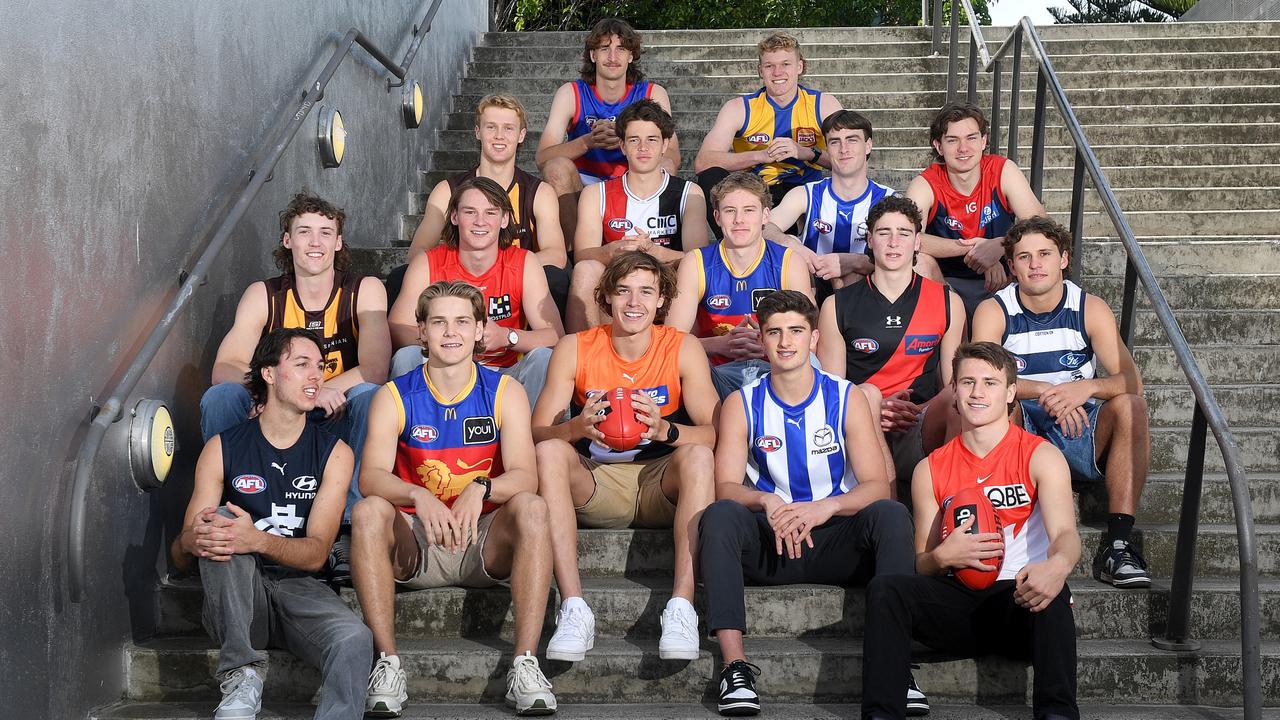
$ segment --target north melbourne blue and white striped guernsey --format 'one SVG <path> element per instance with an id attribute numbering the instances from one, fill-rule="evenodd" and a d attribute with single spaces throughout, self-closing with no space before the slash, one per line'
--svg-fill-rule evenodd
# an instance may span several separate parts
<path id="1" fill-rule="evenodd" d="M 870 180 L 866 189 L 859 197 L 847 200 L 836 195 L 830 177 L 824 179 L 806 184 L 807 204 L 804 232 L 801 237 L 802 242 L 811 250 L 820 255 L 831 253 L 864 253 L 866 248 L 866 220 L 869 210 L 883 198 L 895 194 L 894 190 Z"/>

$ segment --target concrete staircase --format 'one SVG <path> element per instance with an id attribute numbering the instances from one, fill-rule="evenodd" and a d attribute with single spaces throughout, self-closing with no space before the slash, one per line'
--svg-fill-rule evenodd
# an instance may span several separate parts
<path id="1" fill-rule="evenodd" d="M 1208 379 L 1214 384 L 1250 471 L 1262 577 L 1263 697 L 1277 717 L 1280 704 L 1280 435 L 1273 414 L 1280 398 L 1280 134 L 1280 23 L 1189 24 L 1046 27 L 1042 35 L 1075 108 Z M 1179 368 L 1145 302 L 1139 306 L 1135 354 L 1146 381 L 1153 428 L 1152 476 L 1143 496 L 1139 538 L 1157 582 L 1150 591 L 1118 591 L 1090 579 L 1088 561 L 1099 540 L 1100 498 L 1084 494 L 1079 500 L 1086 556 L 1071 579 L 1079 634 L 1079 695 L 1087 717 L 1168 718 L 1239 717 L 1241 700 L 1237 547 L 1229 492 L 1216 446 L 1210 441 L 1191 631 L 1205 644 L 1200 652 L 1178 654 L 1156 651 L 1147 641 L 1164 627 L 1192 400 Z M 544 663 L 566 717 L 714 717 L 710 685 L 719 665 L 713 641 L 693 663 L 662 662 L 656 654 L 658 615 L 669 594 L 670 535 L 653 531 L 585 531 L 580 545 L 587 598 L 597 615 L 598 646 L 581 664 Z M 945 58 L 929 58 L 928 30 L 915 28 L 800 30 L 810 72 L 804 80 L 868 115 L 876 127 L 873 177 L 901 189 L 927 160 L 927 122 L 945 98 Z M 748 589 L 749 653 L 764 672 L 759 681 L 767 717 L 855 717 L 861 674 L 862 590 L 816 586 Z M 410 679 L 411 717 L 507 718 L 501 704 L 512 626 L 508 591 L 443 589 L 399 596 L 397 624 Z M 555 86 L 576 74 L 580 33 L 492 34 L 476 50 L 422 188 L 476 163 L 471 121 L 478 98 L 492 91 L 514 92 L 530 107 L 532 125 L 520 165 L 534 171 L 533 153 Z M 127 696 L 92 718 L 183 718 L 209 715 L 218 694 L 209 674 L 216 657 L 199 625 L 199 586 L 186 581 L 158 587 L 162 635 L 126 648 Z M 671 92 L 687 172 L 722 100 L 753 88 L 756 32 L 689 30 L 645 33 L 644 69 Z M 934 704 L 934 718 L 1026 717 L 1030 670 L 1001 660 L 958 660 L 926 655 L 916 676 Z M 1118 307 L 1125 259 L 1109 223 L 1090 200 L 1083 284 Z M 273 653 L 266 700 L 272 717 L 308 717 L 319 676 L 284 653 Z M 1063 128 L 1048 133 L 1044 199 L 1051 213 L 1065 220 L 1071 183 L 1070 148 Z M 362 249 L 357 262 L 367 272 L 383 273 L 400 262 L 418 217 L 391 231 L 389 247 Z M 1034 75 L 1024 78 L 1021 163 L 1028 166 Z M 985 76 L 981 103 L 989 105 Z"/>

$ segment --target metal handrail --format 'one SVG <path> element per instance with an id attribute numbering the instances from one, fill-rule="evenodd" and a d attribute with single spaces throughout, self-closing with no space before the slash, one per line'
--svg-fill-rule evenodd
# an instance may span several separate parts
<path id="1" fill-rule="evenodd" d="M 954 101 L 958 59 L 958 11 L 961 3 L 966 10 L 970 32 L 968 98 L 971 103 L 976 99 L 977 58 L 981 55 L 983 72 L 993 73 L 990 149 L 999 149 L 1000 101 L 1000 68 L 1002 59 L 1012 52 L 1008 154 L 1015 159 L 1018 146 L 1018 123 L 1022 40 L 1027 39 L 1038 67 L 1032 148 L 1031 185 L 1037 196 L 1042 195 L 1046 92 L 1050 91 L 1076 148 L 1071 207 L 1072 271 L 1079 278 L 1083 225 L 1084 178 L 1086 171 L 1127 253 L 1120 330 L 1126 344 L 1132 347 L 1136 288 L 1140 280 L 1150 305 L 1162 327 L 1196 399 L 1192 425 L 1171 586 L 1169 615 L 1164 638 L 1151 639 L 1154 646 L 1168 650 L 1195 650 L 1200 645 L 1189 637 L 1188 629 L 1207 431 L 1211 429 L 1221 451 L 1231 490 L 1238 539 L 1240 574 L 1242 688 L 1245 720 L 1261 719 L 1260 623 L 1257 556 L 1251 497 L 1237 444 L 1214 394 L 1198 365 L 1073 110 L 1033 22 L 1025 16 L 995 52 L 989 53 L 970 0 L 952 0 L 948 102 Z M 942 0 L 934 0 L 934 53 L 939 49 Z"/>
<path id="2" fill-rule="evenodd" d="M 252 202 L 271 177 L 273 169 L 298 132 L 310 111 L 323 97 L 329 82 L 354 45 L 358 45 L 395 77 L 387 80 L 387 89 L 401 86 L 438 9 L 443 0 L 434 0 L 412 28 L 413 39 L 402 61 L 397 64 L 364 34 L 355 28 L 349 29 L 333 51 L 325 67 L 304 89 L 300 103 L 296 108 L 282 110 L 280 120 L 292 113 L 290 120 L 268 155 L 247 172 L 249 181 L 221 222 L 211 240 L 188 273 L 180 273 L 179 280 L 181 287 L 169 307 L 150 331 L 144 344 L 138 349 L 121 378 L 107 395 L 107 400 L 97 408 L 77 456 L 68 526 L 69 595 L 73 602 L 80 603 L 84 598 L 84 546 L 88 491 L 98 452 L 110 426 L 122 418 L 125 403 L 174 326 L 192 300 L 196 289 L 204 282 L 209 269 Z"/>

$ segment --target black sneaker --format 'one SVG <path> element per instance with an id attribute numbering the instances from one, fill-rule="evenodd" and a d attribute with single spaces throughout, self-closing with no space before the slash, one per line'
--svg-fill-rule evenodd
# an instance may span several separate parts
<path id="1" fill-rule="evenodd" d="M 350 587 L 351 581 L 350 552 L 351 536 L 349 527 L 343 527 L 331 548 L 329 556 L 329 578 L 331 583 Z"/>
<path id="2" fill-rule="evenodd" d="M 907 697 L 906 714 L 913 717 L 924 716 L 930 712 L 930 707 L 926 696 L 919 688 L 914 678 L 914 674 L 909 672 L 907 692 Z M 918 668 L 918 665 L 912 665 L 912 668 Z"/>
<path id="3" fill-rule="evenodd" d="M 1148 588 L 1151 584 L 1146 561 L 1130 543 L 1122 540 L 1115 540 L 1109 545 L 1104 545 L 1099 548 L 1093 562 L 1093 576 L 1099 581 L 1111 584 L 1118 588 Z"/>
<path id="4" fill-rule="evenodd" d="M 760 700 L 754 688 L 754 680 L 761 673 L 760 668 L 743 660 L 737 660 L 725 666 L 721 672 L 719 690 L 718 711 L 723 716 L 754 716 L 760 712 Z"/>

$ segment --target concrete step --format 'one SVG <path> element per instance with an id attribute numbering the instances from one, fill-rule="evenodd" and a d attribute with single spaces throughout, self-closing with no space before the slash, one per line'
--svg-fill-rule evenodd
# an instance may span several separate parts
<path id="1" fill-rule="evenodd" d="M 1267 427 L 1276 423 L 1274 409 L 1280 406 L 1280 385 L 1274 384 L 1257 385 L 1251 384 L 1235 385 L 1216 385 L 1211 388 L 1231 427 Z M 1189 387 L 1184 384 L 1165 385 L 1148 383 L 1144 385 L 1145 395 L 1148 401 L 1151 425 L 1155 427 L 1190 427 L 1194 398 Z"/>
<path id="2" fill-rule="evenodd" d="M 1147 640 L 1082 640 L 1077 643 L 1079 701 L 1116 703 L 1117 688 L 1123 688 L 1123 701 L 1139 704 L 1186 702 L 1231 706 L 1240 703 L 1239 641 L 1209 641 L 1196 653 L 1167 653 L 1154 650 Z M 548 662 L 545 668 L 560 703 L 616 702 L 623 699 L 662 698 L 669 702 L 698 703 L 714 697 L 712 687 L 719 665 L 718 655 L 709 641 L 696 661 L 660 662 L 652 640 L 638 644 L 614 639 L 598 639 L 594 650 L 576 665 Z M 756 688 L 770 702 L 850 702 L 861 696 L 861 645 L 844 639 L 758 639 L 750 642 L 751 660 L 763 670 Z M 399 645 L 399 653 L 408 677 L 410 696 L 448 702 L 502 702 L 511 646 L 501 641 L 452 640 L 408 641 Z M 169 639 L 135 645 L 127 650 L 128 699 L 149 702 L 217 698 L 217 691 L 210 674 L 217 657 L 206 641 Z M 921 652 L 921 660 L 929 660 L 914 675 L 931 700 L 940 703 L 1027 703 L 1031 670 L 1023 664 L 994 657 L 977 660 L 949 660 Z M 286 653 L 271 650 L 265 696 L 270 700 L 309 701 L 318 685 L 318 673 Z M 1263 698 L 1268 704 L 1280 703 L 1280 644 L 1264 641 Z"/>
<path id="3" fill-rule="evenodd" d="M 1243 275 L 1252 272 L 1271 276 L 1280 275 L 1280 236 L 1249 237 L 1242 235 L 1233 236 L 1175 237 L 1150 235 L 1139 238 L 1139 244 L 1149 264 L 1157 274 L 1165 276 Z M 1112 231 L 1112 237 L 1086 236 L 1082 253 L 1083 268 L 1086 275 L 1123 276 L 1127 255 Z M 1213 304 L 1212 296 L 1203 296 L 1197 302 L 1197 306 L 1204 307 Z M 1156 224 L 1153 214 L 1143 221 L 1147 224 Z M 1126 213 L 1132 225 L 1136 214 Z M 1065 221 L 1066 217 L 1058 216 L 1058 220 Z M 1101 224 L 1103 220 L 1095 219 L 1095 223 Z M 1195 229 L 1184 225 L 1184 229 Z"/>
<path id="4" fill-rule="evenodd" d="M 597 720 L 602 717 L 620 720 L 649 720 L 653 718 L 668 720 L 713 720 L 721 717 L 712 704 L 637 703 L 633 704 L 578 704 L 560 705 L 555 717 L 576 720 Z M 1186 705 L 1123 706 L 1081 703 L 1081 716 L 1090 720 L 1240 720 L 1244 717 L 1241 709 Z M 90 712 L 89 720 L 201 720 L 209 715 L 211 706 L 208 700 L 164 703 L 142 703 L 124 702 Z M 503 704 L 418 704 L 411 699 L 402 716 L 406 720 L 509 720 L 513 712 Z M 935 720 L 1029 720 L 1031 716 L 1028 706 L 977 705 L 956 705 L 932 703 L 929 717 Z M 861 710 L 857 705 L 824 703 L 820 705 L 779 703 L 764 697 L 766 717 L 782 720 L 831 720 L 856 717 Z M 314 706 L 268 702 L 259 718 L 301 720 L 313 718 Z"/>
<path id="5" fill-rule="evenodd" d="M 1224 345 L 1192 346 L 1191 350 L 1207 381 L 1213 384 L 1259 384 L 1272 382 L 1280 373 L 1280 345 L 1253 345 L 1239 343 Z M 1177 384 L 1186 380 L 1170 349 L 1149 346 L 1135 348 L 1133 353 L 1145 381 L 1160 384 Z"/>
<path id="6" fill-rule="evenodd" d="M 1254 310 L 1280 308 L 1280 275 L 1166 275 L 1157 278 L 1158 284 L 1169 305 L 1176 309 L 1211 308 L 1221 310 Z M 1118 312 L 1122 304 L 1123 278 L 1118 276 L 1086 275 L 1083 280 L 1085 289 L 1102 297 Z M 1146 293 L 1139 287 L 1137 294 L 1139 309 L 1147 306 Z"/>
<path id="7" fill-rule="evenodd" d="M 1280 345 L 1280 311 L 1268 309 L 1253 311 L 1227 310 L 1180 311 L 1175 314 L 1183 333 L 1190 344 L 1226 344 L 1237 342 L 1265 345 Z M 1153 312 L 1139 312 L 1137 318 L 1135 345 L 1165 345 L 1168 341 L 1164 331 Z M 1120 309 L 1116 306 L 1117 318 Z"/>
<path id="8" fill-rule="evenodd" d="M 1171 525 L 1179 522 L 1184 491 L 1185 473 L 1180 471 L 1150 475 L 1144 487 L 1138 513 L 1143 523 L 1166 524 Z M 1233 507 L 1230 485 L 1224 473 L 1207 473 L 1202 487 L 1200 522 L 1207 524 L 1234 525 L 1236 516 Z M 1251 495 L 1252 514 L 1257 523 L 1280 523 L 1280 475 L 1273 474 L 1251 473 L 1247 477 Z M 1092 524 L 1105 524 L 1107 512 L 1106 488 L 1080 488 L 1078 504 L 1079 515 Z"/>

